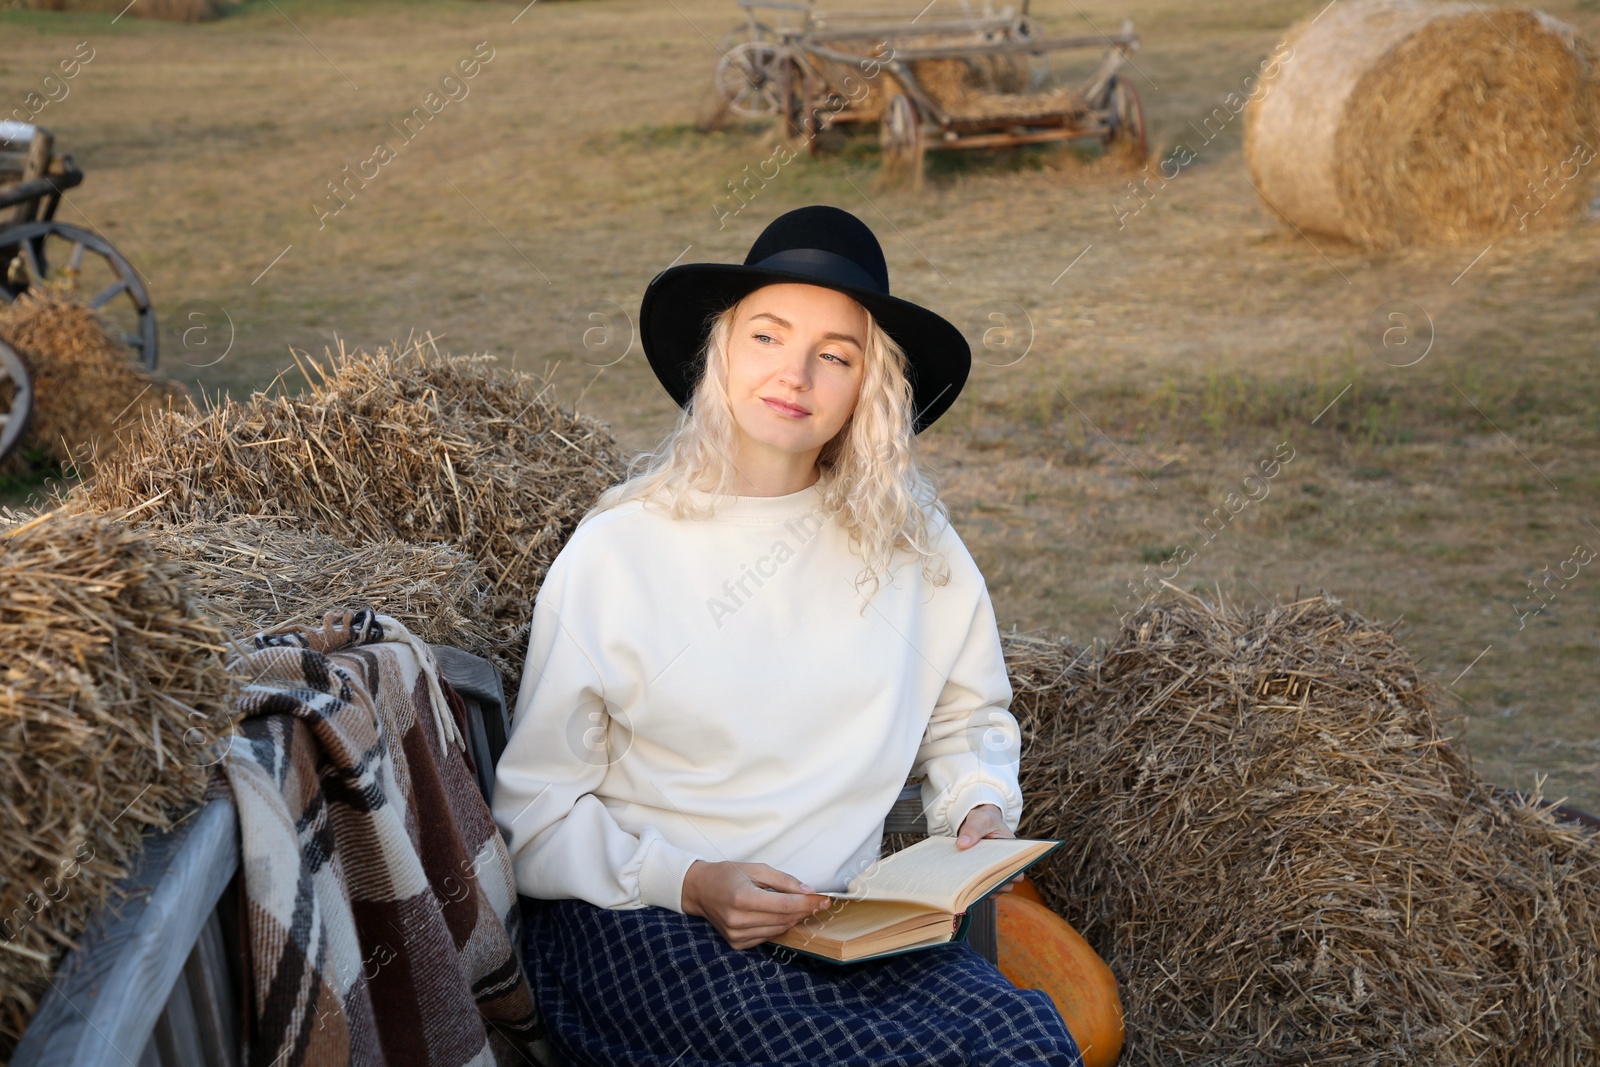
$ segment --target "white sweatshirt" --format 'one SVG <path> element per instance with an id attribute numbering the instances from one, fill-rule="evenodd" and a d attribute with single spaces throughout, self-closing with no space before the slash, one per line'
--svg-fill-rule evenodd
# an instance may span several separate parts
<path id="1" fill-rule="evenodd" d="M 885 817 L 910 773 L 923 776 L 922 797 L 929 834 L 953 836 L 972 807 L 993 802 L 1015 832 L 1023 805 L 1017 776 L 1020 731 L 1008 708 L 1012 694 L 986 583 L 958 535 L 940 518 L 931 529 L 952 573 L 944 587 L 927 583 L 914 553 L 897 551 L 893 584 L 853 586 L 863 559 L 813 487 L 779 497 L 739 497 L 708 520 L 673 520 L 662 508 L 633 501 L 586 517 L 552 563 L 536 599 L 525 670 L 507 748 L 498 764 L 492 814 L 507 837 L 519 892 L 540 899 L 578 898 L 608 908 L 662 907 L 681 912 L 683 876 L 695 859 L 764 862 L 818 889 L 838 890 L 879 856 Z"/>

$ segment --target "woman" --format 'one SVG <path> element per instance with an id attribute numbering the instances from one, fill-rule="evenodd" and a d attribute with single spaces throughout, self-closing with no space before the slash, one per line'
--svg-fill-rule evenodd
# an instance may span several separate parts
<path id="1" fill-rule="evenodd" d="M 909 773 L 922 775 L 929 834 L 958 835 L 958 846 L 1013 835 L 1023 804 L 1017 781 L 1018 731 L 993 611 L 982 578 L 916 463 L 912 437 L 950 407 L 965 381 L 971 354 L 958 329 L 931 311 L 890 296 L 882 251 L 870 230 L 847 211 L 817 205 L 783 214 L 760 235 L 743 263 L 673 266 L 652 280 L 641 307 L 640 330 L 653 371 L 686 413 L 643 471 L 603 495 L 553 562 L 537 599 L 512 734 L 498 769 L 493 811 L 507 838 L 528 920 L 525 962 L 561 1061 L 583 1065 L 818 1064 L 1077 1067 L 1079 1052 L 1045 993 L 1014 988 L 964 941 L 845 966 L 821 963 L 765 942 L 830 903 L 814 890 L 838 890 L 879 856 L 884 818 Z"/>

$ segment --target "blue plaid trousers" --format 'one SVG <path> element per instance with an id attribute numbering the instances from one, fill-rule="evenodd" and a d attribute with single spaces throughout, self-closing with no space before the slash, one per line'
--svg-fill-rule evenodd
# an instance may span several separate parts
<path id="1" fill-rule="evenodd" d="M 580 900 L 525 900 L 525 962 L 550 1043 L 563 1067 L 704 1067 L 708 1065 L 853 1067 L 1083 1067 L 1079 1050 L 1046 992 L 1016 988 L 965 941 L 841 967 L 816 961 L 770 944 L 735 951 L 708 920 L 663 908 L 605 909 Z"/>

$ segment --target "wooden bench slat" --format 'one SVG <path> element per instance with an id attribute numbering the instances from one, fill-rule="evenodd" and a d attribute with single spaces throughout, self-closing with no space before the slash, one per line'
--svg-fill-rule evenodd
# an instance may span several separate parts
<path id="1" fill-rule="evenodd" d="M 217 910 L 212 909 L 184 969 L 184 977 L 194 1009 L 201 1055 L 196 1067 L 235 1067 L 240 1060 L 236 1025 L 238 1006 L 234 980 Z"/>
<path id="2" fill-rule="evenodd" d="M 164 1067 L 203 1067 L 204 1059 L 199 1038 L 197 1017 L 187 982 L 180 981 L 175 983 L 154 1027 L 151 1040 L 155 1045 Z"/>

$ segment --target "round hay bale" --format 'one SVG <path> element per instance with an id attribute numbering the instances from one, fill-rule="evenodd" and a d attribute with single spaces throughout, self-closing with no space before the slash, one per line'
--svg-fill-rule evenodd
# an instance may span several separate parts
<path id="1" fill-rule="evenodd" d="M 105 902 L 115 881 L 125 876 L 146 829 L 165 830 L 200 801 L 222 741 L 232 730 L 230 694 L 238 680 L 227 669 L 226 638 L 202 614 L 176 566 L 162 558 L 142 534 L 113 518 L 57 510 L 0 528 L 0 648 L 4 649 L 4 688 L 0 690 L 0 800 L 6 812 L 0 834 L 0 1060 L 8 1058 L 62 954 Z"/>
<path id="2" fill-rule="evenodd" d="M 98 464 L 92 479 L 72 488 L 66 497 L 93 510 L 128 509 L 143 524 L 178 527 L 194 522 L 217 523 L 247 515 L 276 519 L 297 530 L 320 533 L 351 549 L 392 542 L 453 546 L 481 565 L 486 588 L 479 591 L 492 633 L 489 646 L 466 648 L 497 663 L 512 694 L 520 677 L 532 602 L 549 564 L 602 491 L 623 479 L 626 459 L 602 423 L 557 407 L 533 376 L 497 370 L 491 357 L 456 357 L 415 347 L 398 356 L 392 350 L 346 353 L 305 370 L 311 387 L 301 395 L 254 393 L 248 400 L 148 411 L 121 451 Z"/>
<path id="3" fill-rule="evenodd" d="M 151 376 L 129 348 L 113 339 L 93 308 L 46 289 L 33 289 L 10 304 L 0 305 L 0 339 L 17 351 L 29 368 L 34 387 L 33 420 L 20 448 L 5 459 L 4 466 L 17 471 L 27 464 L 23 452 L 30 444 L 49 459 L 64 465 L 84 463 L 115 448 L 117 431 L 135 424 L 144 410 L 162 405 L 170 395 L 183 395 L 182 385 Z"/>
<path id="4" fill-rule="evenodd" d="M 1256 186 L 1270 209 L 1300 230 L 1334 235 L 1373 249 L 1486 240 L 1509 232 L 1566 225 L 1587 205 L 1594 184 L 1596 96 L 1594 54 L 1570 27 L 1534 10 L 1398 0 L 1347 0 L 1292 28 L 1277 75 L 1246 110 L 1245 155 Z"/>
<path id="5" fill-rule="evenodd" d="M 1124 1066 L 1317 1064 L 1512 1067 L 1600 1062 L 1600 835 L 1556 821 L 1549 809 L 1493 790 L 1443 735 L 1432 690 L 1391 632 L 1323 596 L 1250 612 L 1188 600 L 1154 604 L 1134 614 L 1099 657 L 1039 637 L 1004 636 L 1024 745 L 1021 782 L 1027 799 L 1018 836 L 1063 839 L 1067 844 L 1029 873 L 1048 901 L 1094 945 L 1120 978 L 1127 1022 Z"/>

